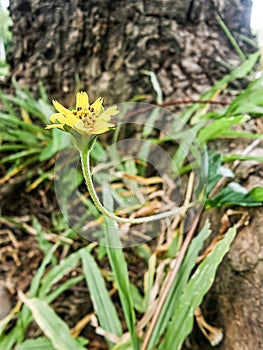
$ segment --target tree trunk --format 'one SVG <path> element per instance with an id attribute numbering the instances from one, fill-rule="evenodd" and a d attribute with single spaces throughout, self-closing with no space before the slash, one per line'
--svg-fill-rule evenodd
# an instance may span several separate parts
<path id="1" fill-rule="evenodd" d="M 106 95 L 106 104 L 126 101 L 136 95 L 147 94 L 151 100 L 155 100 L 155 95 L 148 76 L 144 75 L 142 70 L 152 71 L 156 73 L 166 98 L 197 98 L 218 79 L 240 63 L 239 58 L 217 21 L 215 15 L 219 14 L 234 36 L 245 53 L 253 50 L 242 38 L 251 36 L 249 25 L 252 0 L 153 0 L 149 1 L 139 0 L 100 0 L 68 0 L 44 1 L 36 0 L 10 0 L 10 8 L 13 21 L 13 47 L 8 56 L 13 76 L 23 85 L 29 87 L 32 92 L 38 93 L 38 82 L 42 82 L 50 98 L 57 98 L 71 105 L 75 89 L 86 89 L 93 98 Z M 255 215 L 251 226 L 246 227 L 238 236 L 228 257 L 220 269 L 212 292 L 207 298 L 208 308 L 213 300 L 218 309 L 213 311 L 212 324 L 225 328 L 225 340 L 220 346 L 220 350 L 254 350 L 263 348 L 262 297 L 262 252 L 263 238 L 260 226 Z M 211 348 L 203 342 L 200 349 Z M 236 261 L 245 258 L 245 264 Z"/>
<path id="2" fill-rule="evenodd" d="M 13 76 L 22 84 L 30 87 L 36 93 L 38 82 L 42 81 L 50 96 L 64 98 L 71 95 L 75 88 L 87 89 L 94 98 L 99 95 L 108 96 L 106 103 L 123 102 L 137 94 L 154 94 L 148 76 L 143 75 L 142 70 L 148 70 L 156 73 L 163 89 L 165 97 L 197 97 L 210 86 L 219 77 L 223 76 L 231 66 L 237 66 L 239 59 L 214 16 L 219 13 L 238 41 L 242 49 L 248 49 L 242 40 L 243 36 L 250 36 L 249 24 L 251 0 L 198 0 L 153 0 L 149 1 L 139 0 L 132 1 L 124 0 L 91 0 L 87 1 L 75 0 L 40 1 L 36 0 L 10 0 L 10 9 L 14 24 L 13 31 L 14 45 L 9 57 Z"/>
<path id="3" fill-rule="evenodd" d="M 213 315 L 214 320 L 210 323 L 214 323 L 224 329 L 225 339 L 223 343 L 217 348 L 220 350 L 246 350 L 263 349 L 263 250 L 263 212 L 262 208 L 258 209 L 253 208 L 249 209 L 243 208 L 242 212 L 247 212 L 249 224 L 241 229 L 232 245 L 228 255 L 219 268 L 216 280 L 210 292 L 207 296 L 204 305 L 207 315 Z M 249 190 L 257 186 L 263 186 L 263 176 L 262 165 L 256 162 L 250 161 L 240 165 L 236 172 L 236 177 L 240 183 L 243 183 Z M 263 156 L 263 149 L 258 146 L 253 153 L 258 156 Z M 210 347 L 201 346 L 204 350 Z"/>

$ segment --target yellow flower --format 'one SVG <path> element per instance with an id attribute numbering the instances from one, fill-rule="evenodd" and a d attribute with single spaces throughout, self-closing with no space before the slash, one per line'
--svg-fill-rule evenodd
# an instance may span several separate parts
<path id="1" fill-rule="evenodd" d="M 116 105 L 108 108 L 104 111 L 103 104 L 103 98 L 98 98 L 94 103 L 90 105 L 88 95 L 86 92 L 79 92 L 76 96 L 76 107 L 74 110 L 70 110 L 61 105 L 60 103 L 53 99 L 53 104 L 58 112 L 51 115 L 50 120 L 53 124 L 46 126 L 46 129 L 57 128 L 64 130 L 68 130 L 68 128 L 72 128 L 78 132 L 83 134 L 101 134 L 107 132 L 111 128 L 115 126 L 114 124 L 110 123 L 111 116 L 113 116 L 119 113 Z"/>

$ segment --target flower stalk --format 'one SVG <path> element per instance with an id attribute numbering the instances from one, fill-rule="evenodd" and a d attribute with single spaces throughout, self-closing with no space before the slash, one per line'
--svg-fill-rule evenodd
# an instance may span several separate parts
<path id="1" fill-rule="evenodd" d="M 50 129 L 57 128 L 66 132 L 70 131 L 73 137 L 76 148 L 78 149 L 80 153 L 83 175 L 85 179 L 88 190 L 95 205 L 100 212 L 107 217 L 120 223 L 139 224 L 160 220 L 171 216 L 183 214 L 192 205 L 188 205 L 174 208 L 174 209 L 154 215 L 138 218 L 124 218 L 117 216 L 113 213 L 109 212 L 100 201 L 93 185 L 90 162 L 90 155 L 96 141 L 97 135 L 102 134 L 114 128 L 114 124 L 110 123 L 112 117 L 119 113 L 116 105 L 110 107 L 105 110 L 103 106 L 103 99 L 99 98 L 90 105 L 88 94 L 85 92 L 78 92 L 76 96 L 76 108 L 71 110 L 66 108 L 57 101 L 53 99 L 53 104 L 57 111 L 57 113 L 52 114 L 50 118 L 51 124 L 47 125 L 45 129 Z M 96 136 L 91 139 L 92 135 Z"/>
<path id="2" fill-rule="evenodd" d="M 81 158 L 81 162 L 83 175 L 85 179 L 88 190 L 93 201 L 98 210 L 104 215 L 120 223 L 140 224 L 149 222 L 156 221 L 175 215 L 183 214 L 187 208 L 188 208 L 192 205 L 177 207 L 169 211 L 168 211 L 154 215 L 149 216 L 140 218 L 124 218 L 117 216 L 113 213 L 109 212 L 103 205 L 97 195 L 96 190 L 93 185 L 91 169 L 90 162 L 90 155 L 95 144 L 97 137 L 94 137 L 83 150 L 79 149 L 80 154 Z"/>

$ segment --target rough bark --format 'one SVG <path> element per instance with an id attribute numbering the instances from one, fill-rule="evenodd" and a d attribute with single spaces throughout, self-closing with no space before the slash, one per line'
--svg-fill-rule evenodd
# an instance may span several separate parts
<path id="1" fill-rule="evenodd" d="M 52 1 L 42 0 L 10 0 L 10 9 L 14 24 L 13 31 L 13 47 L 9 55 L 12 74 L 21 84 L 29 87 L 32 92 L 37 93 L 39 81 L 43 82 L 49 96 L 66 100 L 70 105 L 74 90 L 80 88 L 89 91 L 92 97 L 107 96 L 106 103 L 123 102 L 137 94 L 149 94 L 154 100 L 154 94 L 149 78 L 143 74 L 141 70 L 150 70 L 157 74 L 166 98 L 198 97 L 216 80 L 225 74 L 231 66 L 237 66 L 240 60 L 215 18 L 216 12 L 220 15 L 234 35 L 240 46 L 246 52 L 253 50 L 242 40 L 244 36 L 251 37 L 249 26 L 251 0 L 179 0 L 175 1 L 155 0 L 148 1 L 142 0 L 88 0 Z M 213 324 L 225 328 L 225 338 L 220 350 L 249 350 L 262 348 L 262 290 L 262 225 L 262 218 L 258 221 L 259 212 L 252 220 L 252 225 L 240 232 L 231 250 L 230 254 L 220 269 L 212 292 L 207 299 L 207 306 L 213 302 L 217 309 L 213 311 Z M 236 260 L 245 258 L 244 269 Z M 207 349 L 212 348 L 203 342 L 200 348 Z M 253 262 L 247 266 L 246 256 Z"/>
<path id="2" fill-rule="evenodd" d="M 205 316 L 210 324 L 223 329 L 224 335 L 224 341 L 216 348 L 220 350 L 251 350 L 263 348 L 263 270 L 263 212 L 262 208 L 242 208 L 236 207 L 235 210 L 248 214 L 246 225 L 239 229 L 236 238 L 231 247 L 229 252 L 223 262 L 220 266 L 214 283 L 212 288 L 205 298 L 202 306 Z M 263 186 L 263 171 L 260 163 L 252 161 L 241 163 L 236 172 L 236 181 L 240 183 L 249 190 L 257 186 Z M 212 348 L 196 327 L 190 339 L 191 346 L 190 350 L 208 350 Z M 228 211 L 224 208 L 205 213 L 212 223 L 212 230 L 215 235 L 218 234 L 221 225 L 219 218 Z M 240 153 L 248 143 L 241 140 L 236 142 L 222 144 L 214 143 L 213 147 L 216 149 L 220 148 L 225 154 L 228 150 L 236 150 Z M 251 153 L 256 156 L 263 156 L 263 149 L 260 145 Z M 232 218 L 235 221 L 239 220 L 242 214 L 238 214 Z M 250 126 L 253 130 L 253 121 Z"/>
<path id="3" fill-rule="evenodd" d="M 234 350 L 238 349 L 242 350 L 263 349 L 263 343 L 263 279 L 263 209 L 248 209 L 249 217 L 249 225 L 241 229 L 236 238 L 224 263 L 221 265 L 216 282 L 213 289 L 213 295 L 216 296 L 216 300 L 218 311 L 216 317 L 219 324 L 223 325 L 224 329 L 225 337 L 224 343 L 218 348 L 221 350 Z M 249 190 L 257 186 L 263 186 L 263 173 L 261 164 L 253 162 L 246 162 L 241 165 L 237 171 L 237 177 Z M 254 152 L 254 154 L 263 156 L 263 148 L 259 146 Z"/>
<path id="4" fill-rule="evenodd" d="M 21 84 L 29 86 L 32 91 L 37 92 L 37 82 L 42 81 L 50 96 L 64 98 L 71 95 L 80 79 L 80 87 L 89 91 L 93 97 L 104 94 L 108 97 L 107 102 L 122 102 L 138 94 L 154 94 L 148 77 L 142 74 L 143 69 L 153 71 L 157 74 L 166 97 L 197 97 L 217 79 L 228 71 L 226 67 L 237 66 L 239 59 L 215 18 L 218 12 L 235 36 L 242 48 L 248 49 L 242 40 L 242 35 L 250 37 L 249 22 L 251 0 L 208 0 L 154 0 L 150 1 L 136 0 L 91 0 L 87 1 L 75 0 L 65 1 L 11 0 L 10 9 L 14 24 L 13 30 L 14 44 L 9 57 L 13 75 Z"/>

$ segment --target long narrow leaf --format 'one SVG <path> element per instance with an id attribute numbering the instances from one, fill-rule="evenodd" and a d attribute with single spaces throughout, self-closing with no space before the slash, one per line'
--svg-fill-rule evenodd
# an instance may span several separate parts
<path id="1" fill-rule="evenodd" d="M 51 342 L 48 338 L 42 337 L 38 337 L 40 338 L 30 339 L 29 339 L 22 343 L 17 346 L 16 345 L 16 350 L 55 350 Z"/>
<path id="2" fill-rule="evenodd" d="M 197 257 L 202 247 L 205 240 L 211 232 L 209 228 L 210 225 L 208 220 L 200 232 L 192 241 L 188 249 L 187 253 L 180 269 L 164 305 L 161 313 L 159 317 L 152 335 L 147 349 L 151 349 L 157 343 L 164 332 L 171 318 L 174 311 L 175 305 L 182 292 L 185 287 L 188 280 L 191 272 L 195 266 Z"/>
<path id="3" fill-rule="evenodd" d="M 30 323 L 32 319 L 31 313 L 27 307 L 23 307 L 21 311 L 18 315 L 18 320 L 16 326 L 6 335 L 0 335 L 0 349 L 10 350 L 13 349 L 13 345 L 16 343 L 20 343 L 24 338 L 25 332 Z M 29 294 L 30 297 L 34 297 L 37 293 L 46 267 L 51 261 L 54 253 L 58 246 L 56 243 L 50 250 L 44 259 L 36 274 L 31 283 Z"/>
<path id="4" fill-rule="evenodd" d="M 220 136 L 226 130 L 231 126 L 235 124 L 241 124 L 251 119 L 247 116 L 238 116 L 236 117 L 230 117 L 222 118 L 213 122 L 205 127 L 199 132 L 198 137 L 199 142 L 203 145 L 204 144 L 208 141 L 215 138 Z"/>
<path id="5" fill-rule="evenodd" d="M 110 298 L 103 279 L 100 272 L 99 268 L 92 255 L 86 250 L 81 250 L 80 254 L 82 261 L 85 276 L 87 284 L 89 288 L 90 293 L 94 308 L 99 320 L 100 326 L 105 330 L 114 334 L 118 336 L 122 336 L 122 327 L 115 308 L 113 303 Z"/>
<path id="6" fill-rule="evenodd" d="M 21 298 L 22 300 L 30 310 L 32 313 L 35 321 L 44 333 L 51 341 L 55 349 L 60 350 L 85 350 L 85 348 L 78 343 L 70 334 L 70 330 L 67 325 L 54 311 L 46 302 L 37 298 L 31 298 L 33 299 L 26 298 L 24 294 Z"/>
<path id="7" fill-rule="evenodd" d="M 216 246 L 213 250 L 199 266 L 191 278 L 187 285 L 184 293 L 178 298 L 174 311 L 174 315 L 165 334 L 161 344 L 158 348 L 160 350 L 169 350 L 171 349 L 178 350 L 186 337 L 192 331 L 195 310 L 200 304 L 204 296 L 210 288 L 214 280 L 217 269 L 223 258 L 228 251 L 236 233 L 236 228 L 232 227 L 227 232 L 224 237 Z"/>
<path id="8" fill-rule="evenodd" d="M 130 290 L 130 286 L 126 261 L 123 252 L 121 248 L 122 244 L 119 237 L 119 232 L 118 223 L 108 218 L 105 218 L 106 223 L 107 224 L 103 226 L 106 237 L 107 245 L 107 252 L 116 283 L 117 283 L 119 296 L 121 301 L 122 307 L 127 325 L 130 333 L 132 345 L 134 350 L 139 350 L 139 342 L 138 337 L 136 331 L 135 323 L 136 321 L 133 303 Z M 113 208 L 112 198 L 109 190 L 107 187 L 103 187 L 103 193 L 104 201 L 107 208 Z"/>
<path id="9" fill-rule="evenodd" d="M 50 291 L 52 286 L 62 278 L 66 274 L 74 268 L 78 263 L 80 259 L 80 251 L 76 251 L 78 252 L 73 253 L 63 260 L 57 265 L 50 270 L 47 275 L 43 278 L 41 287 L 39 292 L 39 296 L 44 296 Z"/>

